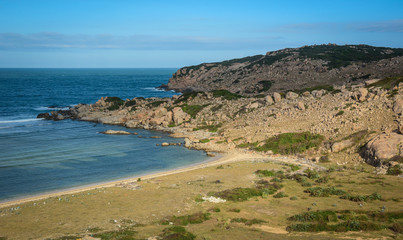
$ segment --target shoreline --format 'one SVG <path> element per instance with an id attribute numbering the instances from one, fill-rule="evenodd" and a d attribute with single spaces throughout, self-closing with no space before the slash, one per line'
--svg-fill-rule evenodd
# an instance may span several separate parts
<path id="1" fill-rule="evenodd" d="M 3 208 L 19 204 L 46 199 L 59 196 L 87 191 L 100 188 L 104 188 L 113 187 L 117 185 L 122 184 L 133 182 L 136 182 L 139 177 L 142 181 L 164 176 L 166 176 L 180 173 L 220 164 L 234 161 L 239 157 L 240 153 L 231 154 L 229 153 L 217 153 L 216 157 L 211 157 L 207 160 L 202 162 L 183 167 L 176 168 L 169 170 L 157 172 L 153 172 L 142 175 L 125 178 L 111 181 L 97 183 L 75 187 L 62 190 L 57 190 L 50 192 L 46 193 L 42 193 L 24 197 L 8 200 L 0 201 L 0 208 Z M 246 154 L 249 155 L 254 156 L 254 154 Z"/>

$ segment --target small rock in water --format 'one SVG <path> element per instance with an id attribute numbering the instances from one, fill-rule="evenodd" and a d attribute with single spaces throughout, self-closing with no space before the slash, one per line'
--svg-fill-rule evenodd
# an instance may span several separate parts
<path id="1" fill-rule="evenodd" d="M 160 145 L 164 147 L 165 146 L 169 146 L 170 144 L 166 142 L 164 142 Z"/>
<path id="2" fill-rule="evenodd" d="M 130 133 L 126 131 L 122 131 L 110 130 L 106 130 L 108 131 L 100 132 L 104 134 L 117 135 L 130 135 Z"/>

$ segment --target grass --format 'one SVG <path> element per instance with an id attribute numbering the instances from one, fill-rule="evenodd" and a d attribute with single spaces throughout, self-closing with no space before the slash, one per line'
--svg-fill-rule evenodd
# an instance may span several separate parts
<path id="1" fill-rule="evenodd" d="M 259 147 L 255 147 L 255 150 L 260 151 L 268 151 L 270 150 L 277 154 L 292 154 L 301 153 L 311 148 L 318 148 L 324 139 L 324 137 L 318 134 L 313 134 L 309 132 L 303 132 L 301 133 L 284 133 L 268 139 L 265 142 L 263 146 Z"/>
<path id="2" fill-rule="evenodd" d="M 282 185 L 277 184 L 275 183 L 271 184 L 267 181 L 265 180 L 261 180 L 257 182 L 258 186 L 254 188 L 242 188 L 240 187 L 226 190 L 218 192 L 210 192 L 208 195 L 221 198 L 227 200 L 227 201 L 240 202 L 246 201 L 254 197 L 265 197 L 265 196 L 273 194 L 278 190 L 282 188 Z"/>
<path id="3" fill-rule="evenodd" d="M 192 233 L 187 231 L 184 227 L 180 226 L 172 226 L 174 227 L 165 228 L 163 231 L 160 235 L 158 239 L 167 240 L 193 240 L 197 237 Z"/>
<path id="4" fill-rule="evenodd" d="M 175 225 L 180 225 L 185 226 L 189 224 L 198 224 L 210 219 L 210 213 L 206 213 L 198 212 L 190 215 L 178 216 L 174 216 L 168 217 L 161 221 L 161 224 L 166 225 L 170 224 L 171 222 Z"/>
<path id="5" fill-rule="evenodd" d="M 385 78 L 375 83 L 368 85 L 367 88 L 375 87 L 379 87 L 388 90 L 392 90 L 394 87 L 399 85 L 399 83 L 403 82 L 403 76 L 398 76 L 396 77 L 391 77 Z"/>
<path id="6" fill-rule="evenodd" d="M 202 92 L 187 92 L 189 93 L 185 93 L 181 95 L 178 99 L 174 101 L 174 104 L 177 104 L 182 102 L 186 102 L 189 98 L 193 98 L 197 96 L 199 94 L 205 94 Z"/>
<path id="7" fill-rule="evenodd" d="M 396 175 L 394 176 L 402 174 L 403 172 L 401 169 L 402 168 L 398 165 L 394 165 L 396 166 L 389 167 L 387 171 L 387 174 L 390 175 Z"/>
<path id="8" fill-rule="evenodd" d="M 359 231 L 378 231 L 386 228 L 385 226 L 370 222 L 362 221 L 347 221 L 338 224 L 330 225 L 326 223 L 311 223 L 293 224 L 287 227 L 287 231 L 292 232 L 292 231 L 299 232 L 313 232 L 332 231 L 336 232 Z"/>
<path id="9" fill-rule="evenodd" d="M 185 104 L 182 106 L 182 110 L 187 113 L 193 118 L 195 118 L 197 114 L 198 113 L 204 108 L 209 105 L 189 105 Z"/>
<path id="10" fill-rule="evenodd" d="M 206 143 L 210 142 L 210 139 L 206 138 L 207 139 L 201 139 L 199 140 L 201 144 L 202 143 Z"/>
<path id="11" fill-rule="evenodd" d="M 133 236 L 137 232 L 129 229 L 120 229 L 122 230 L 110 231 L 101 233 L 93 234 L 93 237 L 97 238 L 101 238 L 103 240 L 118 240 L 122 239 L 123 240 L 130 239 L 134 239 Z"/>
<path id="12" fill-rule="evenodd" d="M 272 171 L 268 170 L 259 170 L 255 171 L 255 173 L 256 174 L 261 177 L 271 177 L 276 175 L 276 173 Z"/>
<path id="13" fill-rule="evenodd" d="M 235 100 L 241 98 L 243 98 L 244 97 L 238 94 L 232 93 L 227 90 L 223 90 L 223 89 L 221 90 L 216 90 L 212 91 L 214 97 L 217 97 L 215 98 L 221 97 L 227 100 Z"/>
<path id="14" fill-rule="evenodd" d="M 254 218 L 254 219 L 238 218 L 233 218 L 232 220 L 231 218 L 231 223 L 243 223 L 248 226 L 253 226 L 251 225 L 257 224 L 266 223 L 266 221 L 259 219 Z"/>

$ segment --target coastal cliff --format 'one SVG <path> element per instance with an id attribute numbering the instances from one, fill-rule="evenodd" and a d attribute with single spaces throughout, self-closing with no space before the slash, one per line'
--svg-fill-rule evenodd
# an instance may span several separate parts
<path id="1" fill-rule="evenodd" d="M 365 45 L 348 45 L 340 46 L 332 44 L 324 45 L 305 46 L 298 48 L 288 48 L 259 55 L 213 63 L 205 63 L 194 66 L 183 67 L 176 72 L 166 85 L 160 87 L 180 92 L 201 91 L 209 91 L 221 89 L 225 89 L 238 94 L 251 95 L 308 88 L 320 85 L 341 85 L 349 83 L 361 83 L 369 79 L 379 79 L 392 76 L 403 76 L 403 49 L 397 48 L 376 47 Z"/>

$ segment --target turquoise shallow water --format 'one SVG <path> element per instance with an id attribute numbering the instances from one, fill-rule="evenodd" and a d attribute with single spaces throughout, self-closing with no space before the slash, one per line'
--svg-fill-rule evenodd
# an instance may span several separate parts
<path id="1" fill-rule="evenodd" d="M 179 142 L 183 139 L 172 139 L 165 133 L 135 129 L 131 129 L 127 131 L 136 132 L 140 135 L 104 135 L 99 132 L 111 129 L 118 130 L 127 129 L 123 127 L 68 120 L 56 122 L 36 119 L 37 113 L 63 108 L 80 103 L 93 103 L 103 96 L 118 96 L 123 99 L 137 97 L 168 97 L 175 93 L 159 91 L 153 87 L 166 83 L 176 69 L 0 69 L 0 200 L 5 200 L 97 183 L 141 175 L 146 173 L 166 170 L 198 163 L 208 159 L 203 152 L 191 150 L 179 146 L 161 147 L 155 145 L 164 142 Z M 149 138 L 152 136 L 159 136 L 162 138 Z"/>

